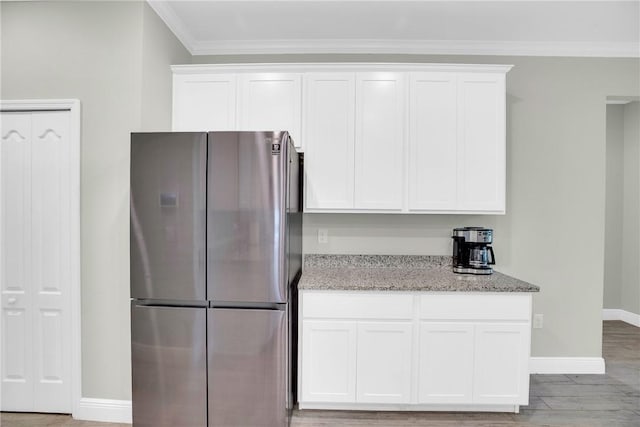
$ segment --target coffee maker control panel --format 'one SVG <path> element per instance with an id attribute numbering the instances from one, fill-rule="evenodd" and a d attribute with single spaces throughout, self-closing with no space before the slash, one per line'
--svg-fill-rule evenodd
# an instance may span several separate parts
<path id="1" fill-rule="evenodd" d="M 493 230 L 481 227 L 465 227 L 463 228 L 455 228 L 453 231 L 453 237 L 459 237 L 464 239 L 464 242 L 471 243 L 483 243 L 488 244 L 492 243 Z"/>

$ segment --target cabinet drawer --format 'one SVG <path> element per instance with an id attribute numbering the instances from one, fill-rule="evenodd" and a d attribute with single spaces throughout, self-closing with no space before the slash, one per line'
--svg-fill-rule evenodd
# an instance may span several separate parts
<path id="1" fill-rule="evenodd" d="M 527 294 L 508 294 L 429 294 L 420 296 L 419 313 L 420 319 L 444 320 L 518 320 L 529 321 L 531 316 L 531 296 Z"/>
<path id="2" fill-rule="evenodd" d="M 314 292 L 302 291 L 301 295 L 302 301 L 302 318 L 363 319 L 411 319 L 413 315 L 413 294 L 378 294 L 358 292 Z"/>

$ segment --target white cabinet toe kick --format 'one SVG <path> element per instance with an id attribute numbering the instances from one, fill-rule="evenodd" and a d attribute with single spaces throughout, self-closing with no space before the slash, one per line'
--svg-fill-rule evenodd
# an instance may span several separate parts
<path id="1" fill-rule="evenodd" d="M 518 412 L 521 405 L 527 405 L 529 398 L 529 367 L 531 324 L 531 293 L 408 292 L 329 291 L 301 290 L 300 294 L 299 363 L 299 409 L 443 411 L 467 411 Z"/>

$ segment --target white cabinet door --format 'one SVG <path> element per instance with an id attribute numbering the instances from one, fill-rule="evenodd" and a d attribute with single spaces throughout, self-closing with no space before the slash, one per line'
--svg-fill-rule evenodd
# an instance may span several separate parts
<path id="1" fill-rule="evenodd" d="M 302 388 L 301 402 L 355 402 L 356 395 L 356 321 L 326 321 L 304 320 L 302 324 L 302 376 L 301 380 Z"/>
<path id="2" fill-rule="evenodd" d="M 440 210 L 451 211 L 456 209 L 457 191 L 457 140 L 457 79 L 455 73 L 410 73 L 410 98 L 409 175 L 408 181 L 409 193 L 408 210 L 413 211 L 423 210 L 436 211 Z"/>
<path id="3" fill-rule="evenodd" d="M 458 209 L 464 211 L 476 211 L 505 212 L 505 185 L 506 181 L 505 136 L 506 111 L 505 102 L 505 76 L 501 74 L 470 74 L 462 73 L 458 77 Z"/>
<path id="4" fill-rule="evenodd" d="M 228 131 L 236 129 L 236 85 L 236 76 L 232 74 L 215 74 L 175 74 L 173 80 L 173 131 Z"/>
<path id="5" fill-rule="evenodd" d="M 302 97 L 301 74 L 283 73 L 257 73 L 242 75 L 239 89 L 240 99 L 240 130 L 256 131 L 275 130 L 285 130 L 289 132 L 297 149 L 302 149 L 301 121 Z"/>
<path id="6" fill-rule="evenodd" d="M 359 322 L 357 330 L 357 402 L 366 403 L 410 403 L 412 347 L 412 324 L 408 322 Z"/>
<path id="7" fill-rule="evenodd" d="M 351 73 L 307 73 L 305 77 L 305 106 L 304 111 L 305 123 L 305 211 L 328 209 L 353 209 L 354 197 L 354 142 L 355 110 L 355 75 Z"/>
<path id="8" fill-rule="evenodd" d="M 472 403 L 472 395 L 474 360 L 474 327 L 473 323 L 422 322 L 420 326 L 418 380 L 418 403 Z"/>
<path id="9" fill-rule="evenodd" d="M 474 383 L 474 403 L 509 404 L 528 404 L 529 376 L 528 362 L 529 364 L 530 324 L 493 323 L 495 324 L 476 324 Z"/>
<path id="10" fill-rule="evenodd" d="M 71 253 L 71 184 L 73 168 L 70 164 L 70 114 L 67 110 L 30 113 L 2 113 L 0 124 L 2 171 L 2 224 L 0 233 L 2 237 L 2 366 L 0 372 L 2 383 L 2 411 L 58 412 L 65 413 L 71 412 L 71 315 L 70 311 Z"/>
<path id="11" fill-rule="evenodd" d="M 405 122 L 405 92 L 404 73 L 381 73 L 359 73 L 356 77 L 356 121 L 355 144 L 355 179 L 354 196 L 356 209 L 401 210 L 403 206 L 403 169 L 405 150 L 404 134 Z"/>

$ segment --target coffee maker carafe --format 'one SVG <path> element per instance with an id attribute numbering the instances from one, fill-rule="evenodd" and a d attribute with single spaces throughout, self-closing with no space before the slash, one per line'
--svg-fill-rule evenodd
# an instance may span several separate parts
<path id="1" fill-rule="evenodd" d="M 491 246 L 493 230 L 481 227 L 463 227 L 453 229 L 453 271 L 456 273 L 485 275 L 494 273 L 491 265 L 495 265 L 495 259 L 493 249 Z"/>

